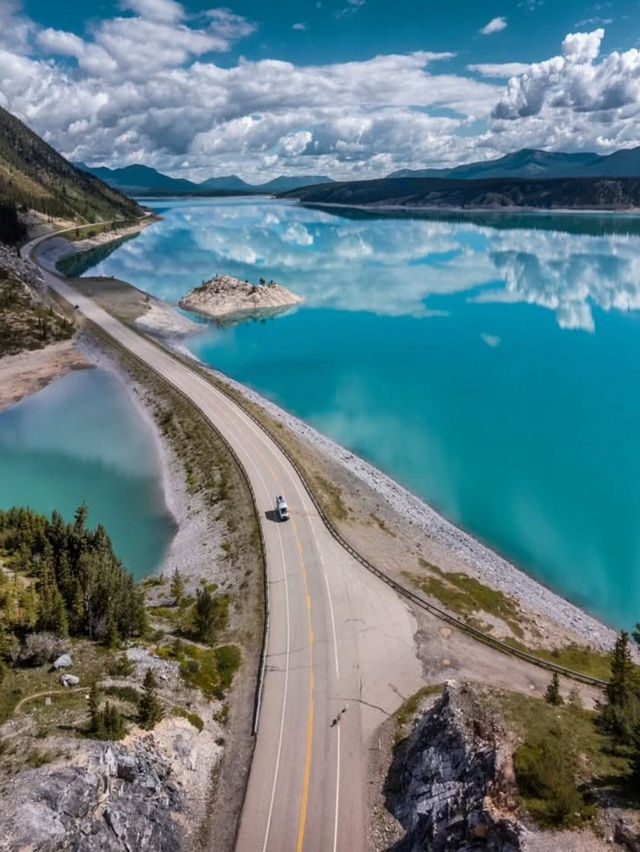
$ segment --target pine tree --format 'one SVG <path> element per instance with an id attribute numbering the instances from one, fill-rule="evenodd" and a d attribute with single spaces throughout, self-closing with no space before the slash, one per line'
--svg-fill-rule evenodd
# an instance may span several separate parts
<path id="1" fill-rule="evenodd" d="M 65 604 L 50 567 L 46 565 L 42 568 L 40 581 L 38 586 L 39 602 L 38 629 L 44 631 L 50 631 L 62 636 L 66 636 L 68 632 L 68 622 Z"/>
<path id="2" fill-rule="evenodd" d="M 216 609 L 215 600 L 207 588 L 197 590 L 197 598 L 194 607 L 193 625 L 195 635 L 200 641 L 211 644 L 215 641 L 216 623 Z"/>
<path id="3" fill-rule="evenodd" d="M 638 694 L 638 689 L 629 646 L 629 636 L 627 632 L 622 630 L 617 638 L 611 658 L 611 677 L 606 689 L 606 695 L 607 701 L 601 713 L 601 720 L 604 725 L 618 742 L 629 744 L 632 738 L 637 716 Z"/>
<path id="4" fill-rule="evenodd" d="M 89 729 L 92 734 L 98 738 L 102 737 L 103 731 L 103 719 L 99 704 L 100 704 L 98 685 L 95 681 L 91 687 L 88 704 L 90 717 L 90 724 Z"/>
<path id="5" fill-rule="evenodd" d="M 545 694 L 545 700 L 550 704 L 556 706 L 564 703 L 560 691 L 559 679 L 558 674 L 554 672 L 551 680 L 547 687 Z"/>
<path id="6" fill-rule="evenodd" d="M 107 701 L 102 714 L 102 739 L 116 740 L 121 739 L 125 733 L 125 728 L 124 721 L 121 714 L 114 705 Z"/>
<path id="7" fill-rule="evenodd" d="M 179 607 L 183 601 L 185 589 L 185 583 L 180 571 L 176 568 L 172 576 L 170 587 L 170 592 L 174 600 L 175 605 Z"/>
<path id="8" fill-rule="evenodd" d="M 631 771 L 631 776 L 633 781 L 636 786 L 640 786 L 640 718 L 636 723 L 633 730 L 631 745 L 632 745 L 632 753 L 630 761 Z"/>
<path id="9" fill-rule="evenodd" d="M 157 695 L 157 682 L 151 669 L 149 667 L 145 675 L 143 683 L 143 694 L 140 700 L 139 707 L 139 723 L 144 729 L 151 730 L 161 720 L 164 714 Z"/>
<path id="10" fill-rule="evenodd" d="M 628 633 L 622 629 L 617 639 L 614 648 L 611 661 L 611 677 L 606 692 L 609 705 L 616 707 L 625 707 L 629 702 L 632 692 L 633 665 L 631 659 Z"/>

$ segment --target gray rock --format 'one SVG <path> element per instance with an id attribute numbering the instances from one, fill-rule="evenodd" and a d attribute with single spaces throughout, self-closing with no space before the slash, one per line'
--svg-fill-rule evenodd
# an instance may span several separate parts
<path id="1" fill-rule="evenodd" d="M 405 852 L 421 850 L 436 852 L 495 850 L 502 852 L 517 852 L 522 849 L 523 828 L 517 822 L 495 816 L 486 797 L 499 793 L 498 749 L 494 722 L 481 711 L 470 688 L 447 684 L 442 697 L 423 716 L 412 733 L 397 749 L 386 782 L 387 806 L 405 828 L 407 834 L 393 849 Z"/>
<path id="2" fill-rule="evenodd" d="M 117 777 L 126 781 L 133 782 L 137 774 L 137 767 L 135 758 L 132 755 L 126 754 L 119 757 L 117 764 Z"/>
<path id="3" fill-rule="evenodd" d="M 51 852 L 56 849 L 77 852 L 179 852 L 183 847 L 177 815 L 184 810 L 184 794 L 173 781 L 170 763 L 155 748 L 152 741 L 145 741 L 129 748 L 120 743 L 87 743 L 84 765 L 69 765 L 57 768 L 48 766 L 27 770 L 11 778 L 11 782 L 0 789 L 0 849 Z"/>
<path id="4" fill-rule="evenodd" d="M 60 678 L 60 682 L 64 687 L 68 687 L 75 686 L 79 684 L 79 677 L 71 674 L 63 674 Z"/>
<path id="5" fill-rule="evenodd" d="M 72 660 L 69 654 L 63 654 L 56 659 L 53 663 L 53 667 L 56 669 L 65 668 L 72 666 Z"/>

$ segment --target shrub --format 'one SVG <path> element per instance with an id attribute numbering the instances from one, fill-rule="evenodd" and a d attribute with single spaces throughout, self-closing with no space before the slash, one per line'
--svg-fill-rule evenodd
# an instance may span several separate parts
<path id="1" fill-rule="evenodd" d="M 151 668 L 146 671 L 143 683 L 143 693 L 139 703 L 139 724 L 145 729 L 150 730 L 163 718 L 164 712 L 157 695 L 157 682 Z"/>
<path id="2" fill-rule="evenodd" d="M 141 697 L 140 692 L 136 687 L 130 686 L 125 686 L 111 685 L 104 688 L 104 692 L 109 695 L 116 697 L 123 701 L 136 705 L 137 705 Z"/>
<path id="3" fill-rule="evenodd" d="M 122 654 L 112 658 L 108 666 L 108 673 L 113 677 L 127 677 L 132 674 L 134 667 L 133 663 L 126 654 Z"/>
<path id="4" fill-rule="evenodd" d="M 586 813 L 586 805 L 583 797 L 577 788 L 575 773 L 575 759 L 557 732 L 551 732 L 546 735 L 527 740 L 514 752 L 514 768 L 519 789 L 525 801 L 525 805 L 540 825 L 557 827 L 569 826 L 579 821 Z"/>
<path id="5" fill-rule="evenodd" d="M 194 713 L 192 713 L 180 706 L 178 706 L 173 709 L 173 715 L 182 717 L 188 720 L 192 726 L 196 728 L 198 731 L 202 731 L 204 727 L 204 722 L 200 716 Z"/>
<path id="6" fill-rule="evenodd" d="M 18 664 L 26 666 L 40 666 L 53 661 L 65 651 L 66 645 L 55 634 L 47 632 L 41 632 L 37 633 L 32 633 L 27 636 L 18 656 Z"/>

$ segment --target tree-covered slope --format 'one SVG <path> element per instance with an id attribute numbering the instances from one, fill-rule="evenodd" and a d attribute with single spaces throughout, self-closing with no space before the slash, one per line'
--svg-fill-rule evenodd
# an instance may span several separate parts
<path id="1" fill-rule="evenodd" d="M 486 210 L 499 210 L 513 208 L 605 210 L 620 210 L 640 207 L 640 178 L 505 179 L 485 180 L 461 180 L 434 178 L 387 178 L 379 180 L 348 182 L 311 187 L 280 194 L 284 197 L 295 197 L 305 203 L 359 206 L 385 206 L 425 208 L 452 208 Z"/>
<path id="2" fill-rule="evenodd" d="M 0 107 L 0 201 L 14 204 L 19 208 L 35 210 L 46 215 L 88 222 L 136 217 L 142 214 L 141 208 L 133 201 L 107 185 L 97 178 L 76 168 L 18 119 L 6 110 Z"/>

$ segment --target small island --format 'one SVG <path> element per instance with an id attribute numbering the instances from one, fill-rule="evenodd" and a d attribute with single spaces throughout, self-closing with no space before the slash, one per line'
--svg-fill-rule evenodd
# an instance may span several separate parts
<path id="1" fill-rule="evenodd" d="M 192 290 L 179 301 L 180 307 L 214 319 L 220 322 L 238 322 L 244 319 L 273 316 L 303 301 L 302 297 L 294 293 L 285 287 L 273 281 L 266 282 L 262 277 L 256 285 L 229 275 L 217 275 Z"/>

